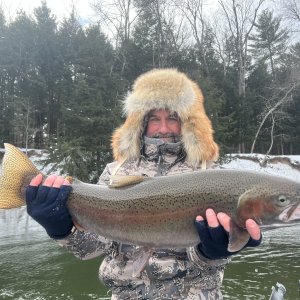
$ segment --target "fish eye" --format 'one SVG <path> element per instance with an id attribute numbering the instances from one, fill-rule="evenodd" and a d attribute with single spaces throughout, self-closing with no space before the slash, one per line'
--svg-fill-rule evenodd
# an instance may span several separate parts
<path id="1" fill-rule="evenodd" d="M 290 201 L 288 200 L 286 196 L 282 195 L 281 194 L 278 198 L 278 203 L 280 206 L 284 206 L 289 204 Z"/>

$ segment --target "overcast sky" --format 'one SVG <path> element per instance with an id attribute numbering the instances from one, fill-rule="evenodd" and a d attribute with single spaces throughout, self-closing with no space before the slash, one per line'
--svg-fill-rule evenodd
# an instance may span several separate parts
<path id="1" fill-rule="evenodd" d="M 68 17 L 72 9 L 72 3 L 76 7 L 77 15 L 81 18 L 83 23 L 86 23 L 83 21 L 92 19 L 93 15 L 93 12 L 89 4 L 91 0 L 47 0 L 47 6 L 51 9 L 52 13 L 56 16 L 58 20 L 62 20 L 64 16 Z M 0 5 L 3 9 L 6 17 L 9 20 L 14 19 L 16 13 L 19 9 L 23 9 L 25 12 L 33 14 L 33 9 L 41 5 L 42 0 L 0 0 Z"/>

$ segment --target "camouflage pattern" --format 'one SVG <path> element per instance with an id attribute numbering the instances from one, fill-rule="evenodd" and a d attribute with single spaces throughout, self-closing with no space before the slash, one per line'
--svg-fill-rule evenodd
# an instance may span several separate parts
<path id="1" fill-rule="evenodd" d="M 98 256 L 105 256 L 99 270 L 99 278 L 111 292 L 113 300 L 157 299 L 196 300 L 214 300 L 223 299 L 220 290 L 225 266 L 229 260 L 209 260 L 203 257 L 196 248 L 180 249 L 155 249 L 143 271 L 136 277 L 132 277 L 134 256 L 139 247 L 132 245 L 126 245 L 112 241 L 91 233 L 85 233 L 78 230 L 65 239 L 58 242 L 81 259 L 89 259 Z M 100 177 L 99 184 L 108 185 L 112 173 L 123 175 L 145 175 L 150 177 L 190 172 L 195 170 L 184 161 L 177 161 L 177 153 L 166 153 L 155 159 L 156 145 L 148 145 L 146 149 L 147 159 L 143 157 L 137 161 L 127 161 L 122 164 L 115 162 L 108 164 Z"/>

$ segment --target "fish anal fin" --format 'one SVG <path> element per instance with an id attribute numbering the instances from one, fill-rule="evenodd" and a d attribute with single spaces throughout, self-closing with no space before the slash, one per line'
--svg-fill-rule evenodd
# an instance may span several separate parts
<path id="1" fill-rule="evenodd" d="M 228 249 L 226 249 L 230 252 L 236 252 L 244 248 L 244 246 L 248 243 L 250 236 L 247 230 L 238 226 L 231 218 L 230 224 L 229 239 Z"/>
<path id="2" fill-rule="evenodd" d="M 132 185 L 137 184 L 144 181 L 144 180 L 149 179 L 148 177 L 141 175 L 112 175 L 110 179 L 109 187 L 116 188 L 121 188 L 123 187 Z"/>
<path id="3" fill-rule="evenodd" d="M 140 247 L 134 252 L 133 259 L 133 270 L 132 277 L 137 278 L 135 277 L 139 277 L 141 273 L 145 268 L 145 267 L 149 260 L 153 252 L 153 249 L 148 247 Z"/>

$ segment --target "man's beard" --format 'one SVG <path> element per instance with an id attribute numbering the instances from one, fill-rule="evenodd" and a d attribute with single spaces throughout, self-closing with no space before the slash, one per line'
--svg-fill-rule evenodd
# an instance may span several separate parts
<path id="1" fill-rule="evenodd" d="M 156 133 L 149 137 L 152 138 L 156 138 L 168 143 L 176 143 L 180 141 L 181 140 L 181 136 L 177 134 L 172 133 L 164 134 Z"/>

